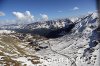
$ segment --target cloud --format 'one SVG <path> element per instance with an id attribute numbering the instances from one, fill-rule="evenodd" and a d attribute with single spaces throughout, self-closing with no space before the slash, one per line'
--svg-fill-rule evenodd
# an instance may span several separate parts
<path id="1" fill-rule="evenodd" d="M 4 25 L 13 24 L 27 24 L 32 23 L 36 21 L 42 21 L 40 20 L 47 21 L 48 19 L 48 15 L 44 14 L 40 14 L 41 18 L 34 18 L 34 17 L 31 13 L 30 11 L 21 12 L 16 11 L 12 12 L 13 16 L 15 16 L 15 19 L 12 19 L 8 20 L 10 19 L 0 20 L 0 25 Z M 1 13 L 0 11 L 0 15 L 1 17 Z M 2 13 L 3 13 L 3 12 L 2 11 Z"/>
<path id="2" fill-rule="evenodd" d="M 47 21 L 48 19 L 48 15 L 44 14 L 40 14 L 40 15 L 44 21 Z"/>
<path id="3" fill-rule="evenodd" d="M 17 17 L 18 19 L 22 19 L 25 18 L 24 14 L 20 12 L 13 12 L 13 15 Z"/>
<path id="4" fill-rule="evenodd" d="M 16 18 L 19 23 L 30 23 L 34 21 L 34 16 L 29 12 L 31 11 L 27 11 L 23 13 L 21 12 L 12 12 L 12 13 Z"/>
<path id="5" fill-rule="evenodd" d="M 73 10 L 78 10 L 79 8 L 78 7 L 74 7 Z"/>
<path id="6" fill-rule="evenodd" d="M 62 11 L 57 11 L 60 12 L 64 12 Z"/>
<path id="7" fill-rule="evenodd" d="M 0 11 L 0 16 L 5 16 L 5 13 Z"/>

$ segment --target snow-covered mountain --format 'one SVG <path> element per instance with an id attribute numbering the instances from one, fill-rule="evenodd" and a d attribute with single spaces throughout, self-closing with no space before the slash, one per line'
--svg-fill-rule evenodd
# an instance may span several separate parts
<path id="1" fill-rule="evenodd" d="M 97 22 L 98 20 L 98 19 L 96 16 L 95 18 L 93 17 L 94 13 L 92 14 L 90 14 L 82 18 L 80 18 L 80 19 L 75 26 L 72 31 L 73 32 L 62 37 L 56 39 L 52 39 L 48 40 L 49 45 L 47 46 L 51 47 L 49 49 L 45 51 L 45 50 L 38 52 L 38 53 L 42 54 L 43 57 L 46 56 L 46 58 L 49 58 L 49 61 L 47 61 L 47 66 L 60 66 L 58 65 L 67 66 L 99 66 L 100 60 L 99 54 L 100 46 L 99 48 L 100 43 L 97 38 L 97 32 L 96 30 L 98 26 Z M 45 61 L 44 64 L 46 64 Z M 59 61 L 60 59 L 60 63 Z"/>
<path id="2" fill-rule="evenodd" d="M 61 28 L 66 26 L 67 25 L 72 23 L 73 22 L 69 20 L 71 19 L 66 19 L 68 18 L 64 19 L 52 20 L 41 22 L 37 22 L 29 24 L 23 28 L 26 29 L 32 29 L 45 28 L 49 29 L 54 28 Z"/>
<path id="3" fill-rule="evenodd" d="M 62 19 L 52 20 L 40 22 L 36 22 L 28 24 L 20 25 L 22 24 L 14 24 L 1 26 L 1 29 L 32 29 L 45 28 L 61 28 L 68 24 L 72 23 L 73 22 L 69 20 L 71 19 L 69 19 L 65 18 L 67 19 Z"/>
<path id="4" fill-rule="evenodd" d="M 99 52 L 100 48 L 99 45 L 100 43 L 97 38 L 97 32 L 96 30 L 98 26 L 97 21 L 98 21 L 98 17 L 96 16 L 97 17 L 93 17 L 94 13 L 92 14 L 87 15 L 82 18 L 80 18 L 77 22 L 77 23 L 74 28 L 73 28 L 71 33 L 59 38 L 55 39 L 51 39 L 47 40 L 47 43 L 46 44 L 50 47 L 46 50 L 42 50 L 37 53 L 40 55 L 42 55 L 43 59 L 42 58 L 43 62 L 43 65 L 52 66 L 60 66 L 58 65 L 63 66 L 99 66 L 100 57 L 99 56 Z M 45 43 L 41 44 L 44 45 L 45 45 Z"/>
<path id="5" fill-rule="evenodd" d="M 94 13 L 81 17 L 76 20 L 75 25 L 70 32 L 71 33 L 65 34 L 64 35 L 64 36 L 56 38 L 50 39 L 45 38 L 38 35 L 33 35 L 20 33 L 6 34 L 1 34 L 0 37 L 0 64 L 3 66 L 4 64 L 7 65 L 9 65 L 7 64 L 14 66 L 14 65 L 21 66 L 25 66 L 23 65 L 30 66 L 64 66 L 99 66 L 100 57 L 99 56 L 100 46 L 99 48 L 100 42 L 98 40 L 97 30 L 98 24 L 98 18 L 95 13 Z M 43 24 L 40 24 L 46 26 L 49 22 L 49 25 L 53 25 L 53 23 L 51 21 Z M 31 29 L 34 29 L 34 24 L 30 24 L 27 26 L 31 25 Z M 38 24 L 36 24 L 35 29 L 36 27 L 39 28 L 45 28 L 43 27 L 37 27 L 40 25 Z M 63 23 L 67 21 L 61 21 Z M 61 25 L 60 27 L 62 27 Z M 67 27 L 66 29 L 68 29 Z"/>
<path id="6" fill-rule="evenodd" d="M 69 32 L 74 26 L 74 24 L 71 20 L 66 18 L 67 19 L 62 19 L 52 20 L 40 22 L 36 22 L 28 24 L 20 25 L 22 24 L 17 24 L 5 25 L 0 28 L 3 29 L 4 31 L 4 29 L 17 31 L 18 32 L 25 33 L 29 32 L 27 33 L 35 34 L 43 36 L 50 38 L 51 37 L 52 38 L 53 37 L 57 37 L 62 36 Z"/>

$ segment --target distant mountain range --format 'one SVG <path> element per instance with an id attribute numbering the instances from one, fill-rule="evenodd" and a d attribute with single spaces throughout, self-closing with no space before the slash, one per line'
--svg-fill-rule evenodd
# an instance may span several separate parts
<path id="1" fill-rule="evenodd" d="M 74 22 L 70 21 L 72 20 L 65 18 L 67 19 L 65 19 L 52 20 L 41 22 L 36 22 L 28 24 L 23 24 L 25 25 L 19 24 L 15 24 L 5 25 L 0 28 L 2 29 L 32 29 L 45 28 L 49 28 L 47 29 L 51 28 L 49 29 L 54 28 L 60 28 L 64 27 L 69 24 Z"/>
<path id="2" fill-rule="evenodd" d="M 64 35 L 70 32 L 71 31 L 76 31 L 80 32 L 84 30 L 85 29 L 84 25 L 87 25 L 85 24 L 91 25 L 89 24 L 88 23 L 92 22 L 90 23 L 95 23 L 93 22 L 97 21 L 98 17 L 97 19 L 97 13 L 92 13 L 84 16 L 72 18 L 68 18 L 55 20 L 52 20 L 40 22 L 36 22 L 28 24 L 23 24 L 25 25 L 19 24 L 17 24 L 5 25 L 1 27 L 0 28 L 1 29 L 10 30 L 14 30 L 18 32 L 25 33 L 38 34 L 36 35 L 44 36 L 50 38 L 56 38 Z M 86 20 L 89 22 L 87 23 L 87 22 L 83 22 L 86 21 Z"/>

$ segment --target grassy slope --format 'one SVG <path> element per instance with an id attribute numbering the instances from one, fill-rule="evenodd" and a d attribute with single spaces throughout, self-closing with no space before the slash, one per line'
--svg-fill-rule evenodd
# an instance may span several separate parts
<path id="1" fill-rule="evenodd" d="M 30 53 L 27 52 L 31 50 L 27 50 L 24 48 L 20 47 L 23 46 L 21 41 L 15 37 L 13 36 L 10 36 L 10 35 L 0 35 L 0 56 L 1 58 L 0 58 L 0 65 L 2 65 L 5 64 L 7 66 L 13 65 L 13 66 L 21 66 L 21 62 L 20 61 L 14 60 L 14 59 L 17 59 L 18 57 L 26 57 L 27 58 L 27 57 L 31 57 L 31 59 L 28 60 L 31 61 L 34 64 L 40 63 L 39 59 L 35 59 L 40 57 L 35 56 L 30 54 Z M 38 60 L 36 63 L 34 60 Z M 29 46 L 27 48 L 29 47 Z M 15 58 L 13 59 L 13 58 Z M 25 65 L 25 64 L 24 65 Z"/>

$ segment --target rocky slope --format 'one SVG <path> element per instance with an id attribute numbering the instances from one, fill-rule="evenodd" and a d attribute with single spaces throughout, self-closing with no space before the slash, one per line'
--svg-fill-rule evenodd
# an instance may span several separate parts
<path id="1" fill-rule="evenodd" d="M 33 36 L 28 35 L 30 36 L 26 36 L 27 39 L 26 39 L 25 39 L 22 41 L 22 34 L 14 33 L 9 33 L 11 34 L 6 33 L 2 33 L 1 35 L 0 33 L 0 66 L 34 66 L 36 64 L 41 63 L 38 56 L 35 55 L 35 52 L 34 48 L 32 48 L 29 44 L 29 42 L 25 42 L 23 41 L 25 40 L 29 40 L 28 39 L 29 38 Z M 24 38 L 26 37 L 24 35 Z"/>

